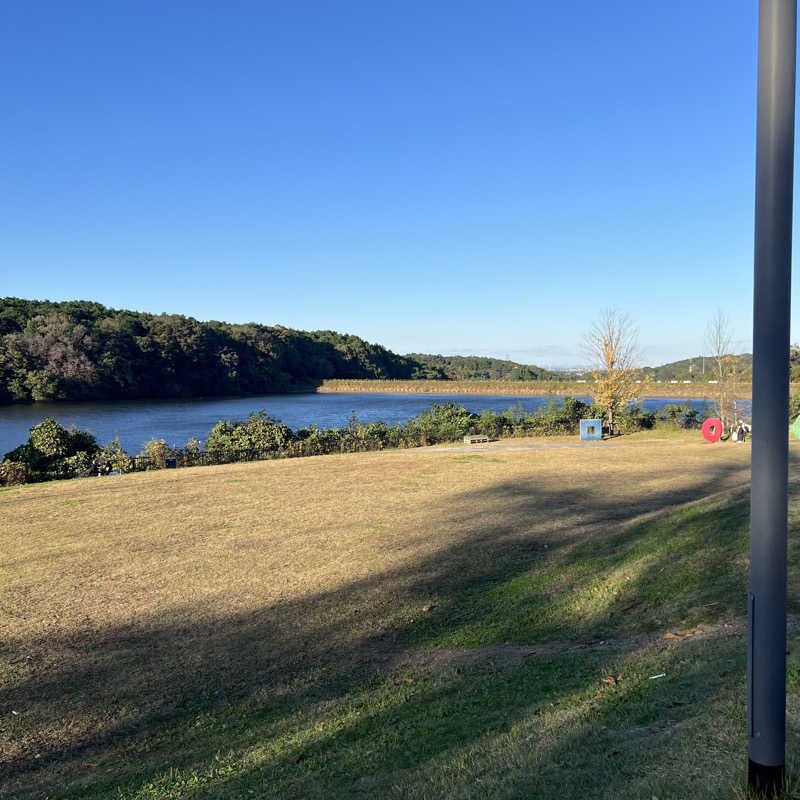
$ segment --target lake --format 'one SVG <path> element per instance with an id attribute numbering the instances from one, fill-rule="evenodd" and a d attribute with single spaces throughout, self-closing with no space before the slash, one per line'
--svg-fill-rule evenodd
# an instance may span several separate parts
<path id="1" fill-rule="evenodd" d="M 453 402 L 477 413 L 483 410 L 501 411 L 520 403 L 525 410 L 533 411 L 547 404 L 549 396 L 434 395 L 430 394 L 356 394 L 308 393 L 304 394 L 158 400 L 141 400 L 125 402 L 69 402 L 0 406 L 0 456 L 26 441 L 31 427 L 51 415 L 66 427 L 74 426 L 92 432 L 102 445 L 118 434 L 121 444 L 132 454 L 139 452 L 144 442 L 153 438 L 165 438 L 169 444 L 181 446 L 192 437 L 204 440 L 213 426 L 221 419 L 245 419 L 250 412 L 264 409 L 268 415 L 295 429 L 315 424 L 320 428 L 345 426 L 354 412 L 362 424 L 384 420 L 388 423 L 404 422 L 436 403 Z M 677 400 L 673 398 L 649 398 L 642 401 L 645 410 L 655 410 L 670 403 L 685 402 L 701 410 L 704 400 Z M 578 398 L 590 402 L 590 397 Z"/>

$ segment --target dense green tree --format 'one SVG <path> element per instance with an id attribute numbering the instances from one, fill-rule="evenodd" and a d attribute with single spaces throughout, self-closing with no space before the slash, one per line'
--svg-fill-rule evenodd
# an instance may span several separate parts
<path id="1" fill-rule="evenodd" d="M 231 422 L 227 420 L 218 422 L 209 434 L 206 445 L 209 452 L 213 454 L 242 451 L 282 451 L 295 437 L 291 429 L 268 416 L 265 410 L 250 414 L 247 420 Z"/>
<path id="2" fill-rule="evenodd" d="M 413 353 L 406 357 L 416 363 L 412 377 L 419 379 L 454 380 L 498 380 L 531 381 L 549 379 L 555 377 L 553 373 L 549 373 L 536 366 L 528 366 L 505 360 L 487 357 L 469 356 L 448 356 Z"/>
<path id="3" fill-rule="evenodd" d="M 96 441 L 90 433 L 75 429 L 67 430 L 53 418 L 47 418 L 31 428 L 28 441 L 4 455 L 3 461 L 22 464 L 30 475 L 37 476 L 56 474 L 70 476 L 82 473 L 89 469 L 95 456 L 99 451 Z"/>

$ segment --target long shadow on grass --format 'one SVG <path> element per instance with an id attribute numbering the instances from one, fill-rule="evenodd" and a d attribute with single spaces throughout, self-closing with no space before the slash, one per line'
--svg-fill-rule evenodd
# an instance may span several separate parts
<path id="1" fill-rule="evenodd" d="M 75 769 L 98 769 L 95 788 L 75 788 L 75 797 L 101 796 L 112 786 L 142 786 L 169 767 L 203 770 L 220 751 L 251 748 L 316 704 L 335 703 L 379 685 L 409 649 L 585 639 L 616 631 L 646 631 L 690 618 L 711 619 L 739 605 L 743 564 L 728 556 L 740 555 L 743 534 L 741 509 L 707 516 L 700 539 L 691 511 L 673 521 L 649 524 L 643 545 L 641 529 L 619 530 L 619 524 L 637 514 L 695 499 L 740 479 L 741 470 L 719 463 L 698 484 L 680 485 L 680 467 L 673 467 L 677 489 L 648 493 L 631 486 L 630 496 L 609 498 L 596 489 L 502 483 L 465 495 L 445 508 L 429 508 L 430 535 L 435 538 L 439 524 L 459 532 L 433 555 L 330 591 L 207 622 L 193 621 L 191 605 L 130 626 L 6 643 L 24 677 L 14 686 L 0 689 L 0 708 L 18 710 L 36 722 L 32 727 L 3 722 L 0 735 L 23 743 L 3 764 L 8 792 L 18 795 L 26 785 L 45 792 L 70 783 Z M 471 702 L 479 720 L 473 725 L 443 724 L 436 735 L 422 736 L 422 748 L 408 747 L 402 736 L 375 759 L 360 760 L 362 775 L 391 765 L 414 769 L 452 746 L 464 747 L 488 730 L 479 721 L 483 701 L 477 688 Z M 377 728 L 418 717 L 452 687 L 444 686 L 399 712 L 372 713 L 340 734 L 355 741 Z M 588 685 L 588 666 L 563 686 L 545 681 L 537 689 L 549 704 Z M 499 704 L 506 722 L 530 711 L 542 698 L 516 704 L 512 698 Z M 353 780 L 359 764 L 346 762 L 329 773 L 332 783 Z M 699 564 L 719 578 L 705 583 L 686 578 L 686 567 Z M 101 778 L 105 753 L 115 754 L 111 777 Z M 339 734 L 330 734 L 313 745 L 322 753 Z M 674 545 L 682 536 L 688 549 L 681 554 Z M 228 779 L 214 778 L 221 791 Z M 670 575 L 684 576 L 670 586 Z"/>

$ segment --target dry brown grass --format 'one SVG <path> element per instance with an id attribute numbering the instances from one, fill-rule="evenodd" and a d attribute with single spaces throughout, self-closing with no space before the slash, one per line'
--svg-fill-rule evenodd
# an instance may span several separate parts
<path id="1" fill-rule="evenodd" d="M 37 623 L 66 630 L 87 620 L 108 625 L 159 612 L 186 601 L 187 586 L 191 586 L 192 604 L 213 605 L 219 614 L 322 591 L 414 561 L 466 533 L 464 527 L 479 528 L 495 513 L 506 513 L 514 507 L 507 496 L 469 503 L 469 491 L 476 493 L 502 483 L 544 513 L 537 525 L 565 527 L 580 521 L 583 507 L 608 509 L 621 518 L 650 509 L 655 499 L 666 506 L 748 481 L 749 446 L 707 445 L 697 434 L 677 440 L 626 440 L 564 448 L 574 437 L 496 442 L 489 449 L 512 447 L 491 458 L 485 450 L 463 447 L 463 454 L 440 453 L 438 449 L 329 456 L 147 473 L 121 477 L 52 483 L 2 492 L 0 505 L 5 525 L 2 583 L 5 609 L 20 613 L 4 620 L 5 633 L 15 636 L 30 634 Z M 540 504 L 531 493 L 537 485 L 543 492 Z M 553 491 L 557 488 L 561 502 L 554 506 Z"/>
<path id="2" fill-rule="evenodd" d="M 462 381 L 422 380 L 370 380 L 326 379 L 315 390 L 322 393 L 376 393 L 466 395 L 530 396 L 550 395 L 580 397 L 593 395 L 593 383 L 589 381 L 584 383 L 573 381 L 509 381 L 487 380 Z M 702 383 L 690 384 L 677 384 L 648 382 L 642 387 L 641 398 L 704 398 L 713 400 L 719 395 L 717 386 Z M 741 383 L 734 393 L 735 399 L 750 400 L 752 388 L 750 384 Z M 792 393 L 799 391 L 800 387 L 792 385 Z"/>
<path id="3" fill-rule="evenodd" d="M 156 746 L 160 735 L 152 722 L 220 693 L 279 698 L 314 682 L 313 671 L 295 672 L 292 665 L 314 663 L 323 671 L 395 658 L 392 638 L 384 634 L 419 614 L 484 557 L 489 563 L 501 541 L 510 546 L 523 536 L 541 547 L 612 526 L 640 515 L 747 483 L 750 446 L 707 445 L 696 432 L 669 441 L 627 439 L 574 448 L 448 452 L 436 449 L 319 457 L 157 472 L 40 485 L 1 491 L 0 648 L 0 764 L 9 770 L 13 794 L 35 775 L 39 786 L 79 783 L 86 768 L 120 770 L 118 753 L 139 747 L 143 735 Z M 107 762 L 112 741 L 117 764 Z"/>

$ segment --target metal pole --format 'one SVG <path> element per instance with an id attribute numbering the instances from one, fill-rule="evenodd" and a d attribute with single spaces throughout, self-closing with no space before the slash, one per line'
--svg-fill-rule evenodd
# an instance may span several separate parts
<path id="1" fill-rule="evenodd" d="M 785 766 L 786 644 L 786 564 L 787 532 L 789 336 L 797 4 L 796 0 L 760 0 L 759 11 L 757 144 L 754 272 L 753 415 L 751 514 L 748 668 L 749 785 L 762 795 L 776 795 L 782 786 Z"/>

